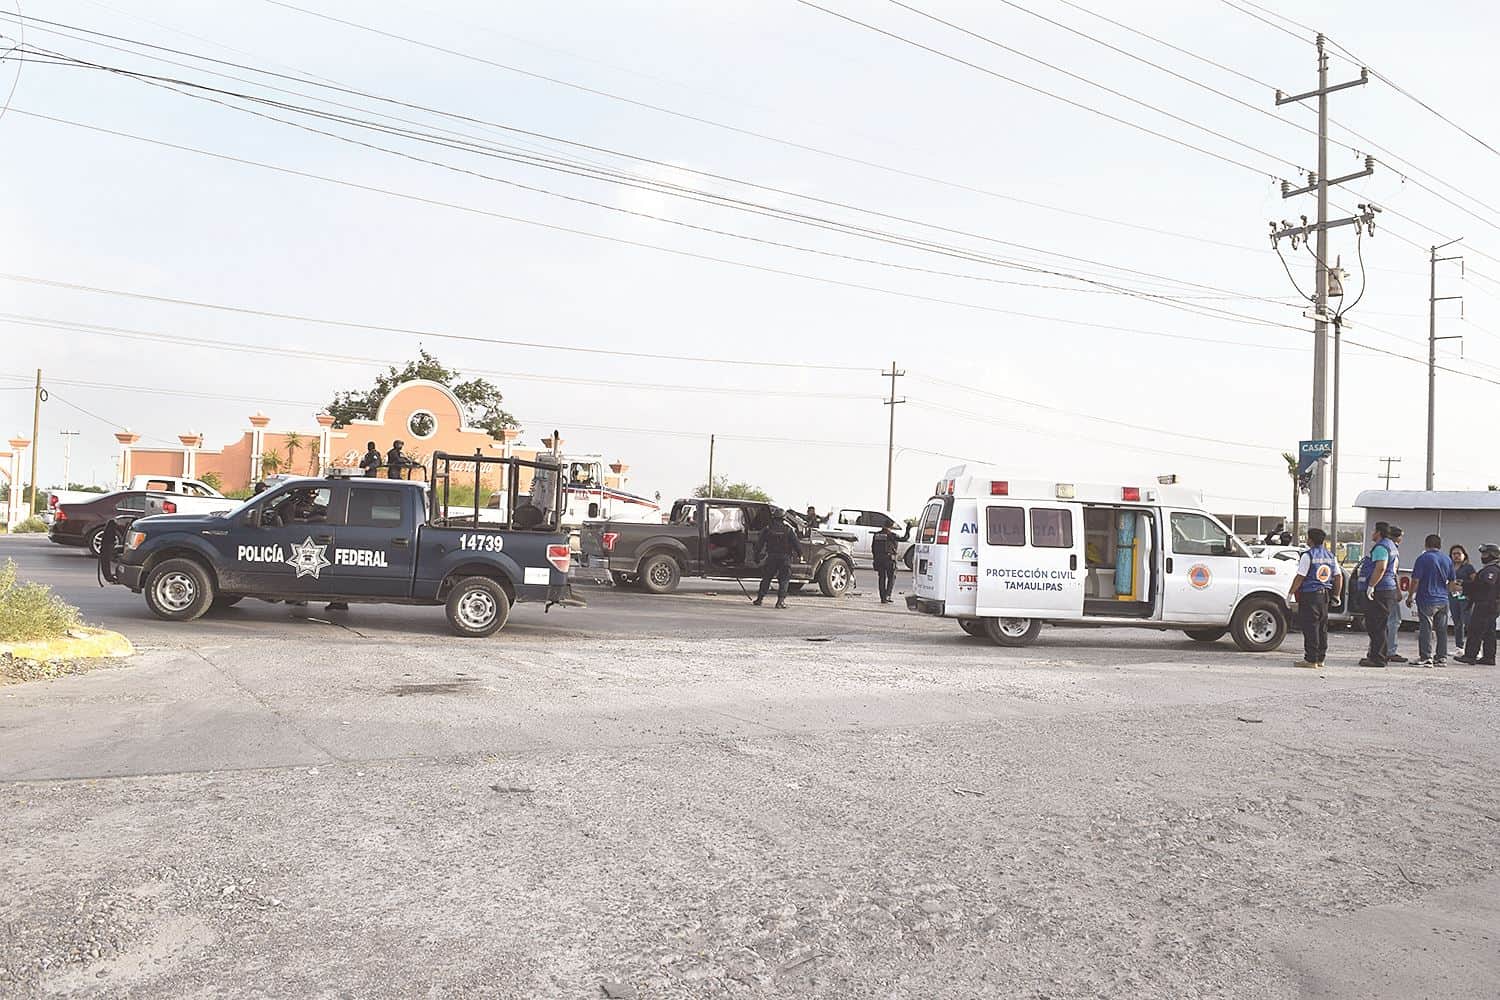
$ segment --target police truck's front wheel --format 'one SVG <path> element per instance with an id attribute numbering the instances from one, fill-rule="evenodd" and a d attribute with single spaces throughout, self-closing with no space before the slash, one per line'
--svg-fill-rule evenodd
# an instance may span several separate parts
<path id="1" fill-rule="evenodd" d="M 1031 644 L 1038 637 L 1042 624 L 1038 619 L 1002 617 L 998 618 L 991 617 L 982 619 L 984 635 L 994 643 L 1001 646 L 1018 647 Z"/>
<path id="2" fill-rule="evenodd" d="M 1271 598 L 1257 597 L 1242 602 L 1233 615 L 1230 630 L 1231 635 L 1239 649 L 1250 652 L 1270 652 L 1280 647 L 1288 631 L 1289 625 L 1287 617 L 1281 606 Z"/>
<path id="3" fill-rule="evenodd" d="M 485 577 L 470 577 L 459 580 L 450 592 L 446 604 L 447 617 L 454 632 L 459 636 L 477 638 L 489 636 L 505 626 L 510 609 L 510 601 L 504 589 L 495 581 Z"/>
<path id="4" fill-rule="evenodd" d="M 179 558 L 166 560 L 154 567 L 147 575 L 144 588 L 147 605 L 153 613 L 165 620 L 183 622 L 199 618 L 210 608 L 215 596 L 212 580 L 202 565 L 192 559 Z"/>

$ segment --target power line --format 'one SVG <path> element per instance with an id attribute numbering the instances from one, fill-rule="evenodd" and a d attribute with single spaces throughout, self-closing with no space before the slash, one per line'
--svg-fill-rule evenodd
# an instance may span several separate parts
<path id="1" fill-rule="evenodd" d="M 947 52 L 807 0 L 796 0 L 798 3 L 899 42 L 917 48 L 1035 93 L 1051 98 L 1076 108 L 1231 165 L 1277 181 L 1282 179 L 1266 170 L 1186 141 L 1033 85 Z M 1181 121 L 1187 121 L 1164 110 L 1121 94 L 1124 98 Z M 1188 123 L 1239 145 L 1245 145 L 1233 139 L 1192 123 Z"/>

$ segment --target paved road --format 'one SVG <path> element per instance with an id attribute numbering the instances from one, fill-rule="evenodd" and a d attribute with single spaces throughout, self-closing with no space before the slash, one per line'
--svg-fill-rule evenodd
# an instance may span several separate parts
<path id="1" fill-rule="evenodd" d="M 838 603 L 809 597 L 782 614 L 709 589 L 668 599 L 593 589 L 588 610 L 521 609 L 502 635 L 478 643 L 448 636 L 439 608 L 355 609 L 338 627 L 258 604 L 183 627 L 155 621 L 136 595 L 93 587 L 89 561 L 35 539 L 4 539 L 0 551 L 143 647 L 127 666 L 0 691 L 0 995 L 150 997 L 171 995 L 600 997 L 607 982 L 643 997 L 1490 997 L 1500 991 L 1500 835 L 1497 671 L 1356 670 L 1357 636 L 1336 636 L 1329 671 L 1292 670 L 1290 652 L 1260 657 L 1159 632 L 1050 630 L 1029 650 L 1003 650 L 862 596 Z"/>

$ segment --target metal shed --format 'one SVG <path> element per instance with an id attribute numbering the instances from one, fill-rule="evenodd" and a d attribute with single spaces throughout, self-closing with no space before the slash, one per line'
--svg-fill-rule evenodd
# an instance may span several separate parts
<path id="1" fill-rule="evenodd" d="M 1421 550 L 1426 535 L 1433 533 L 1440 535 L 1445 549 L 1454 544 L 1461 544 L 1477 562 L 1476 548 L 1482 542 L 1500 542 L 1500 491 L 1365 490 L 1358 494 L 1354 505 L 1365 510 L 1365 536 L 1367 540 L 1376 521 L 1385 521 L 1399 525 L 1404 530 L 1403 549 L 1403 564 L 1409 566 L 1416 552 Z"/>

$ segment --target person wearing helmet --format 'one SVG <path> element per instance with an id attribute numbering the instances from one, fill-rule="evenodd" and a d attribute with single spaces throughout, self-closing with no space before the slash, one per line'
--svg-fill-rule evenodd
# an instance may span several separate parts
<path id="1" fill-rule="evenodd" d="M 764 553 L 763 571 L 757 595 L 753 602 L 757 606 L 762 605 L 774 577 L 778 583 L 778 594 L 775 608 L 785 609 L 792 559 L 803 554 L 796 534 L 787 523 L 784 512 L 772 507 L 770 524 L 763 530 L 757 547 L 757 554 Z"/>
<path id="2" fill-rule="evenodd" d="M 1464 597 L 1473 605 L 1470 622 L 1466 632 L 1466 645 L 1463 655 L 1455 657 L 1456 662 L 1491 666 L 1496 664 L 1496 619 L 1500 612 L 1500 544 L 1486 543 L 1478 547 L 1482 566 L 1464 585 Z"/>
<path id="3" fill-rule="evenodd" d="M 363 470 L 363 476 L 367 478 L 376 477 L 383 463 L 375 442 L 370 440 L 367 444 L 367 449 L 358 466 Z"/>

